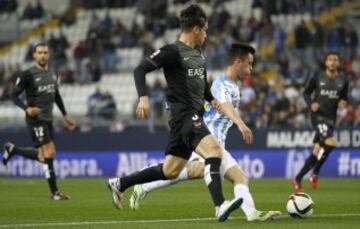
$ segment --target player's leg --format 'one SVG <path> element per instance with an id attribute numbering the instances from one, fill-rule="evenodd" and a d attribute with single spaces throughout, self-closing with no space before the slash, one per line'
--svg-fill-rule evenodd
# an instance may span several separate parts
<path id="1" fill-rule="evenodd" d="M 173 185 L 181 181 L 192 179 L 202 178 L 203 174 L 204 163 L 197 159 L 200 156 L 196 156 L 196 161 L 194 156 L 192 156 L 189 160 L 186 165 L 180 173 L 179 176 L 174 179 L 164 180 L 155 181 L 139 185 L 144 192 L 148 193 L 154 190 L 172 185 Z M 193 153 L 193 155 L 196 155 L 196 154 Z"/>
<path id="2" fill-rule="evenodd" d="M 173 185 L 181 181 L 184 181 L 190 179 L 194 179 L 201 178 L 203 175 L 204 163 L 198 160 L 192 160 L 193 156 L 184 168 L 180 173 L 178 177 L 174 179 L 164 180 L 160 180 L 142 184 L 136 185 L 134 187 L 132 196 L 130 198 L 130 204 L 129 204 L 131 209 L 136 210 L 139 208 L 140 204 L 141 201 L 151 192 L 155 190 Z"/>
<path id="3" fill-rule="evenodd" d="M 56 177 L 54 166 L 54 159 L 56 154 L 56 150 L 55 145 L 53 140 L 54 138 L 54 131 L 53 127 L 52 122 L 41 122 L 36 125 L 33 129 L 35 133 L 35 137 L 34 141 L 35 145 L 39 146 L 39 159 L 42 160 L 44 173 L 48 183 L 48 185 L 52 195 L 51 198 L 54 200 L 67 200 L 71 198 L 59 191 L 57 186 Z"/>
<path id="4" fill-rule="evenodd" d="M 40 157 L 44 158 L 43 163 L 43 167 L 44 173 L 48 183 L 49 188 L 52 194 L 51 198 L 54 200 L 68 200 L 71 198 L 60 191 L 59 190 L 57 184 L 56 175 L 54 167 L 54 159 L 56 154 L 56 150 L 55 145 L 53 141 L 49 142 L 40 146 Z"/>
<path id="5" fill-rule="evenodd" d="M 321 149 L 321 143 L 322 135 L 319 128 L 318 129 L 318 124 L 314 122 L 313 124 L 316 128 L 316 132 L 313 141 L 314 145 L 312 153 L 309 156 L 306 160 L 303 166 L 299 172 L 294 179 L 291 180 L 295 190 L 297 191 L 301 191 L 302 187 L 301 182 L 304 176 L 313 168 L 317 161 L 317 156 L 319 153 Z"/>
<path id="6" fill-rule="evenodd" d="M 27 147 L 19 147 L 14 144 L 10 142 L 6 142 L 3 147 L 4 153 L 3 151 L 2 163 L 6 166 L 8 162 L 11 158 L 12 156 L 17 155 L 33 160 L 41 161 L 39 158 L 39 151 L 37 148 Z"/>
<path id="7" fill-rule="evenodd" d="M 224 152 L 222 159 L 221 173 L 225 178 L 233 183 L 234 187 L 234 194 L 235 198 L 242 198 L 244 203 L 240 206 L 245 214 L 248 221 L 264 221 L 268 220 L 277 219 L 282 213 L 278 211 L 258 211 L 255 206 L 253 198 L 249 190 L 248 183 L 248 177 L 245 173 L 239 166 L 234 158 L 228 152 Z"/>
<path id="8" fill-rule="evenodd" d="M 27 125 L 32 141 L 35 147 L 36 148 L 28 147 L 19 147 L 14 144 L 10 142 L 5 143 L 3 147 L 4 151 L 2 161 L 5 166 L 6 166 L 8 162 L 13 155 L 18 155 L 24 157 L 28 159 L 35 160 L 42 162 L 43 158 L 38 157 L 40 156 L 39 150 L 37 147 L 41 145 L 43 140 L 44 140 L 44 127 L 43 123 L 32 123 L 28 122 Z"/>
<path id="9" fill-rule="evenodd" d="M 152 181 L 172 179 L 176 178 L 180 173 L 185 166 L 187 161 L 184 159 L 177 156 L 172 155 L 168 154 L 165 158 L 164 163 L 149 167 L 142 170 L 121 178 L 110 178 L 108 182 L 108 188 L 112 191 L 113 197 L 113 202 L 117 208 L 123 208 L 123 202 L 122 193 L 127 189 L 137 184 L 147 183 Z"/>
<path id="10" fill-rule="evenodd" d="M 170 139 L 167 147 L 165 153 L 166 154 L 164 162 L 157 165 L 146 168 L 142 170 L 121 178 L 110 178 L 108 181 L 108 188 L 112 193 L 112 197 L 114 205 L 118 208 L 123 208 L 123 192 L 130 187 L 137 184 L 141 184 L 159 180 L 163 180 L 174 179 L 178 176 L 186 164 L 188 159 L 190 158 L 191 152 L 188 148 L 183 142 L 176 128 L 172 128 L 170 132 Z"/>
<path id="11" fill-rule="evenodd" d="M 234 196 L 238 198 L 243 198 L 243 202 L 241 207 L 247 218 L 251 217 L 256 210 L 255 206 L 254 201 L 249 191 L 248 184 L 248 177 L 245 173 L 239 166 L 234 158 L 230 154 L 230 153 L 224 150 L 222 158 L 222 162 L 220 171 L 222 176 L 234 184 Z"/>
<path id="12" fill-rule="evenodd" d="M 231 201 L 225 201 L 223 194 L 222 187 L 222 183 L 220 173 L 220 169 L 222 153 L 223 150 L 219 144 L 211 134 L 206 135 L 208 136 L 203 137 L 197 145 L 195 151 L 201 156 L 205 158 L 204 178 L 205 182 L 208 187 L 210 193 L 216 210 L 216 215 L 219 221 L 224 221 L 229 217 L 230 213 L 240 207 L 242 203 L 242 198 L 235 198 Z"/>
<path id="13" fill-rule="evenodd" d="M 318 159 L 314 167 L 313 168 L 313 172 L 309 179 L 310 185 L 313 189 L 316 189 L 317 188 L 318 176 L 321 168 L 327 159 L 331 152 L 336 146 L 336 141 L 335 137 L 332 136 L 325 139 L 324 144 L 322 148 L 317 155 L 317 159 Z"/>

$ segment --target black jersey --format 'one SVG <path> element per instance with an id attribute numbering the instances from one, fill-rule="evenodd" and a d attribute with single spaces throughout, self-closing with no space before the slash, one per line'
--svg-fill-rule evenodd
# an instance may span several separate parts
<path id="1" fill-rule="evenodd" d="M 212 100 L 213 98 L 210 92 L 207 82 L 205 64 L 205 58 L 200 48 L 196 48 L 194 49 L 186 45 L 182 41 L 177 41 L 172 44 L 166 45 L 153 53 L 147 60 L 158 68 L 163 68 L 168 87 L 167 94 L 167 100 L 169 104 L 172 116 L 193 113 L 203 114 L 204 99 L 208 100 Z"/>
<path id="2" fill-rule="evenodd" d="M 334 124 L 336 119 L 337 113 L 338 104 L 341 99 L 347 101 L 348 97 L 348 82 L 346 78 L 343 74 L 338 74 L 334 79 L 330 78 L 323 72 L 311 78 L 308 82 L 305 88 L 304 95 L 306 102 L 310 106 L 312 102 L 319 102 L 319 110 L 316 112 L 312 112 L 312 116 L 322 118 L 331 122 Z M 313 99 L 311 96 L 314 91 Z"/>
<path id="3" fill-rule="evenodd" d="M 34 118 L 27 116 L 27 121 L 52 121 L 52 115 L 53 105 L 55 101 L 57 103 L 62 113 L 66 114 L 64 106 L 58 90 L 58 85 L 56 75 L 53 71 L 49 70 L 43 70 L 36 67 L 32 67 L 22 72 L 18 73 L 16 80 L 15 87 L 13 93 L 12 99 L 14 103 L 25 110 L 27 106 L 33 106 L 37 107 L 41 109 L 41 114 Z M 24 91 L 26 95 L 26 105 L 17 97 Z"/>

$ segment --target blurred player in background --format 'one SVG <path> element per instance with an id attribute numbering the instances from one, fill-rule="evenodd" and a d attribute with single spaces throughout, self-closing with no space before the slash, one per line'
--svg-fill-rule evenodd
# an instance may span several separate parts
<path id="1" fill-rule="evenodd" d="M 296 191 L 301 191 L 302 187 L 301 183 L 302 179 L 309 170 L 313 169 L 312 173 L 309 180 L 310 185 L 313 189 L 317 189 L 318 177 L 319 173 L 322 166 L 327 159 L 332 150 L 336 147 L 336 140 L 333 135 L 337 114 L 338 106 L 343 108 L 347 105 L 348 95 L 348 82 L 345 75 L 339 71 L 340 64 L 339 55 L 333 52 L 331 52 L 326 55 L 324 63 L 326 68 L 325 72 L 320 73 L 309 80 L 305 88 L 304 94 L 304 98 L 311 111 L 311 119 L 313 127 L 316 132 L 313 142 L 314 144 L 313 152 L 307 159 L 303 167 L 292 182 Z"/>
<path id="2" fill-rule="evenodd" d="M 228 65 L 223 74 L 212 84 L 211 91 L 215 98 L 220 104 L 223 113 L 219 113 L 208 103 L 206 104 L 207 108 L 204 117 L 205 124 L 220 143 L 223 149 L 225 149 L 226 136 L 231 126 L 235 123 L 237 127 L 242 134 L 244 139 L 247 144 L 251 144 L 253 140 L 253 136 L 252 132 L 243 121 L 239 115 L 240 96 L 240 92 L 238 83 L 246 76 L 251 74 L 254 58 L 255 49 L 247 44 L 235 44 L 231 46 L 228 56 Z M 224 150 L 220 170 L 221 176 L 226 178 L 234 184 L 234 197 L 244 198 L 241 207 L 245 214 L 248 221 L 263 221 L 276 218 L 280 216 L 282 212 L 276 211 L 270 211 L 268 212 L 258 211 L 255 207 L 254 201 L 248 187 L 248 178 L 244 171 L 239 166 L 230 153 Z M 194 152 L 187 165 L 176 179 L 163 181 L 156 181 L 140 185 L 135 185 L 133 193 L 130 199 L 130 206 L 133 210 L 137 210 L 141 200 L 143 200 L 147 194 L 156 189 L 172 185 L 180 181 L 199 178 L 203 176 L 204 168 L 204 160 Z"/>
<path id="3" fill-rule="evenodd" d="M 181 33 L 178 41 L 164 46 L 143 61 L 134 71 L 135 82 L 139 98 L 139 102 L 136 113 L 142 120 L 148 116 L 149 108 L 149 100 L 147 95 L 145 79 L 146 74 L 162 67 L 168 86 L 167 99 L 170 109 L 171 118 L 169 122 L 170 128 L 170 139 L 165 154 L 165 162 L 145 169 L 125 177 L 109 179 L 108 186 L 112 193 L 113 201 L 116 207 L 123 208 L 123 192 L 131 186 L 158 180 L 165 180 L 177 178 L 186 165 L 193 151 L 195 151 L 205 159 L 205 170 L 204 177 L 213 201 L 218 221 L 225 221 L 231 212 L 238 208 L 242 204 L 243 198 L 236 198 L 231 201 L 225 201 L 223 194 L 220 173 L 220 167 L 223 150 L 206 126 L 203 120 L 204 108 L 203 104 L 205 99 L 215 107 L 219 107 L 208 86 L 205 65 L 205 58 L 200 47 L 206 39 L 208 24 L 206 15 L 202 8 L 196 5 L 191 5 L 181 12 L 180 19 Z"/>
<path id="4" fill-rule="evenodd" d="M 11 99 L 14 103 L 25 111 L 26 115 L 26 123 L 31 136 L 34 148 L 27 148 L 19 147 L 12 143 L 8 142 L 4 144 L 4 152 L 2 161 L 5 166 L 13 155 L 19 155 L 29 159 L 36 160 L 42 163 L 44 171 L 51 193 L 52 200 L 68 200 L 70 197 L 59 191 L 56 181 L 56 173 L 55 175 L 53 160 L 55 156 L 55 146 L 53 140 L 53 104 L 56 103 L 64 117 L 64 119 L 70 130 L 73 130 L 76 126 L 74 119 L 67 114 L 62 98 L 59 91 L 56 74 L 49 68 L 49 60 L 50 56 L 48 44 L 40 43 L 35 46 L 33 50 L 33 56 L 36 62 L 36 65 L 18 74 L 13 92 L 12 91 Z M 19 97 L 24 91 L 26 94 L 26 104 Z"/>

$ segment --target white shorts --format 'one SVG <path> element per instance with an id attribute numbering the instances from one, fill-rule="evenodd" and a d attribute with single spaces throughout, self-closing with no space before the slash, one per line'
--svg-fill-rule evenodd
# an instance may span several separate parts
<path id="1" fill-rule="evenodd" d="M 220 167 L 220 174 L 223 180 L 226 173 L 230 168 L 234 166 L 238 166 L 237 162 L 228 151 L 224 150 L 223 152 L 222 159 Z M 190 159 L 188 160 L 190 164 L 190 162 L 195 160 L 205 163 L 205 160 L 195 152 L 192 152 Z"/>

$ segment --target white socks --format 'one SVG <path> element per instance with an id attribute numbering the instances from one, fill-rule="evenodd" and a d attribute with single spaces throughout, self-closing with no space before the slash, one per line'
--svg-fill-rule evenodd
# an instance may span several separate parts
<path id="1" fill-rule="evenodd" d="M 170 186 L 179 182 L 180 181 L 189 179 L 188 178 L 188 170 L 186 165 L 177 178 L 169 180 L 160 180 L 147 183 L 141 185 L 141 186 L 146 193 L 148 193 L 156 189 L 158 189 L 164 187 Z"/>
<path id="2" fill-rule="evenodd" d="M 249 218 L 254 211 L 256 211 L 255 204 L 251 194 L 250 194 L 248 186 L 243 184 L 238 184 L 234 186 L 234 196 L 243 198 L 243 202 L 241 206 L 241 207 L 247 218 Z"/>

